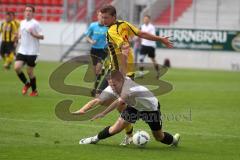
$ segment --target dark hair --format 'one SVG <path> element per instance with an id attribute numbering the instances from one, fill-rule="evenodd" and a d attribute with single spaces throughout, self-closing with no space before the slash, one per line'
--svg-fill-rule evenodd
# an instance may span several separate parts
<path id="1" fill-rule="evenodd" d="M 15 12 L 11 11 L 7 12 L 7 15 L 9 15 L 12 16 L 10 15 L 15 16 Z"/>
<path id="2" fill-rule="evenodd" d="M 114 70 L 112 71 L 107 75 L 106 79 L 109 80 L 111 79 L 120 81 L 124 79 L 124 77 L 122 73 L 118 70 Z"/>
<path id="3" fill-rule="evenodd" d="M 101 14 L 102 13 L 107 13 L 111 15 L 112 16 L 116 16 L 116 8 L 114 6 L 110 5 L 106 5 L 104 6 L 100 9 Z"/>
<path id="4" fill-rule="evenodd" d="M 35 7 L 33 5 L 27 4 L 25 8 L 29 7 L 30 9 L 31 7 L 33 14 L 35 11 Z"/>
<path id="5" fill-rule="evenodd" d="M 11 16 L 12 12 L 11 11 L 7 11 L 6 14 L 7 15 Z"/>

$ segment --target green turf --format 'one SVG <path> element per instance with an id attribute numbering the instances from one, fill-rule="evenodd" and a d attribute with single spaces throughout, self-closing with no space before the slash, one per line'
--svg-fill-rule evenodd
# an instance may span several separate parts
<path id="1" fill-rule="evenodd" d="M 167 94 L 159 97 L 162 105 L 161 109 L 164 114 L 164 129 L 172 133 L 180 132 L 181 136 L 181 141 L 178 148 L 169 147 L 154 141 L 152 136 L 149 144 L 144 148 L 139 148 L 133 145 L 126 147 L 122 147 L 118 145 L 125 134 L 122 133 L 103 141 L 96 145 L 78 145 L 79 139 L 88 136 L 94 135 L 105 126 L 112 124 L 118 115 L 115 111 L 103 119 L 91 122 L 90 121 L 80 122 L 66 122 L 58 119 L 55 115 L 54 109 L 56 104 L 61 100 L 66 99 L 70 99 L 74 100 L 73 106 L 70 110 L 75 110 L 91 98 L 80 96 L 66 95 L 58 93 L 50 88 L 48 80 L 50 75 L 60 64 L 40 61 L 36 69 L 37 80 L 39 91 L 39 97 L 30 97 L 21 95 L 21 91 L 22 85 L 13 71 L 5 71 L 0 68 L 0 159 L 4 160 L 11 159 L 23 160 L 28 159 L 56 160 L 75 159 L 120 159 L 124 160 L 147 159 L 151 160 L 164 159 L 164 160 L 171 159 L 183 160 L 188 159 L 240 159 L 240 154 L 239 150 L 240 146 L 239 124 L 240 120 L 240 74 L 236 72 L 212 71 L 170 69 L 162 79 L 166 80 L 174 86 L 174 90 Z M 83 67 L 71 73 L 72 74 L 66 79 L 66 83 L 76 84 L 81 83 L 81 79 L 84 72 Z M 136 129 L 142 129 L 150 132 L 147 126 L 140 120 L 135 126 Z M 35 133 L 39 133 L 41 137 L 34 137 Z"/>

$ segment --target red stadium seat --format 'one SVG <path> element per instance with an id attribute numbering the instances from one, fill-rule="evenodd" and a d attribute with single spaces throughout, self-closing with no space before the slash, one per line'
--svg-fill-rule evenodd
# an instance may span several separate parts
<path id="1" fill-rule="evenodd" d="M 51 5 L 52 1 L 50 0 L 44 0 L 44 5 Z"/>
<path id="2" fill-rule="evenodd" d="M 36 9 L 36 13 L 42 13 L 40 14 L 44 13 L 44 8 L 41 6 L 37 6 Z"/>
<path id="3" fill-rule="evenodd" d="M 35 0 L 35 4 L 38 5 L 44 5 L 44 0 Z"/>
<path id="4" fill-rule="evenodd" d="M 27 0 L 18 0 L 19 5 L 20 4 L 24 4 L 24 6 L 27 2 Z"/>
<path id="5" fill-rule="evenodd" d="M 50 4 L 57 6 L 62 6 L 63 4 L 63 0 L 52 0 L 52 3 Z"/>
<path id="6" fill-rule="evenodd" d="M 1 3 L 5 4 L 9 4 L 9 0 L 1 0 Z"/>
<path id="7" fill-rule="evenodd" d="M 18 5 L 17 10 L 18 13 L 23 13 L 25 10 L 25 5 Z"/>
<path id="8" fill-rule="evenodd" d="M 6 11 L 17 12 L 17 8 L 14 6 L 10 6 L 6 9 L 8 10 Z"/>
<path id="9" fill-rule="evenodd" d="M 24 15 L 23 14 L 19 14 L 16 16 L 18 20 L 23 20 L 24 19 Z"/>
<path id="10" fill-rule="evenodd" d="M 41 15 L 35 15 L 35 19 L 39 21 L 43 21 L 45 18 Z"/>

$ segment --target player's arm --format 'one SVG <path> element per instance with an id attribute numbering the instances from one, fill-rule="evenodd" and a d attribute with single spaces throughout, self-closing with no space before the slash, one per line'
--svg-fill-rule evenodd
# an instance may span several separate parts
<path id="1" fill-rule="evenodd" d="M 116 100 L 102 112 L 93 117 L 92 120 L 100 118 L 102 118 L 109 113 L 121 105 L 124 101 L 120 98 Z"/>
<path id="2" fill-rule="evenodd" d="M 43 40 L 44 38 L 44 36 L 40 34 L 36 33 L 35 33 L 32 31 L 30 31 L 30 33 L 34 38 Z"/>
<path id="3" fill-rule="evenodd" d="M 96 98 L 90 101 L 86 104 L 80 109 L 77 111 L 71 113 L 74 114 L 78 114 L 76 115 L 80 114 L 84 114 L 89 110 L 94 107 L 102 103 L 102 101 L 98 98 Z"/>
<path id="4" fill-rule="evenodd" d="M 94 44 L 97 42 L 95 41 L 91 38 L 91 36 L 93 33 L 93 24 L 90 24 L 90 25 L 84 34 L 85 34 L 87 42 L 89 42 L 90 44 Z"/>
<path id="5" fill-rule="evenodd" d="M 141 38 L 143 38 L 149 40 L 155 41 L 159 41 L 165 45 L 167 46 L 165 47 L 172 48 L 173 48 L 173 44 L 172 43 L 169 39 L 168 37 L 160 37 L 146 32 L 140 31 L 137 35 Z"/>
<path id="6" fill-rule="evenodd" d="M 42 30 L 39 24 L 36 24 L 35 29 L 36 30 L 30 29 L 29 28 L 29 32 L 34 38 L 42 40 L 44 39 L 44 37 L 42 33 Z"/>
<path id="7" fill-rule="evenodd" d="M 94 43 L 95 45 L 96 41 L 92 39 L 88 36 L 86 36 L 86 38 L 87 42 L 88 42 L 93 45 Z"/>
<path id="8" fill-rule="evenodd" d="M 121 56 L 121 60 L 122 64 L 120 67 L 120 72 L 124 74 L 122 75 L 126 75 L 127 73 L 128 58 L 128 55 L 130 51 L 130 45 L 127 43 L 123 43 L 121 46 L 121 54 L 122 52 Z"/>

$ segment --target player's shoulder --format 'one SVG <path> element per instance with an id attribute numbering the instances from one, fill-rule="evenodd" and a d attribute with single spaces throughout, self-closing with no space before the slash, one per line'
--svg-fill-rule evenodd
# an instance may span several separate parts
<path id="1" fill-rule="evenodd" d="M 20 21 L 20 25 L 21 25 L 25 23 L 26 23 L 26 19 L 24 19 Z"/>
<path id="2" fill-rule="evenodd" d="M 151 23 L 148 25 L 152 28 L 155 28 L 155 26 Z"/>
<path id="3" fill-rule="evenodd" d="M 32 19 L 31 22 L 36 25 L 40 25 L 39 21 L 35 19 Z"/>
<path id="4" fill-rule="evenodd" d="M 90 26 L 91 27 L 97 27 L 98 26 L 98 22 L 97 21 L 95 22 L 90 23 L 89 27 Z"/>

